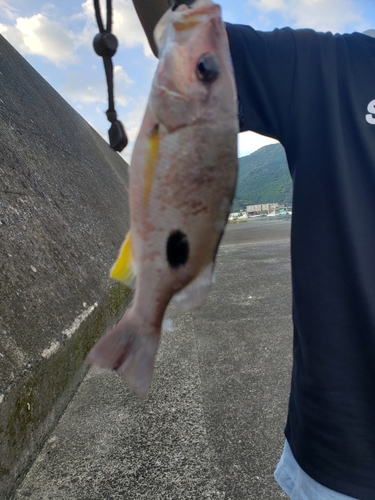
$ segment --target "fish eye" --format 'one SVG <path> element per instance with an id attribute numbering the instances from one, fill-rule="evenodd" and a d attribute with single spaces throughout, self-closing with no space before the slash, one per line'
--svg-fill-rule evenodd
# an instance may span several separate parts
<path id="1" fill-rule="evenodd" d="M 203 53 L 198 60 L 196 67 L 196 72 L 198 79 L 206 83 L 210 83 L 217 79 L 219 75 L 220 71 L 220 65 L 218 59 L 214 54 L 210 53 Z"/>

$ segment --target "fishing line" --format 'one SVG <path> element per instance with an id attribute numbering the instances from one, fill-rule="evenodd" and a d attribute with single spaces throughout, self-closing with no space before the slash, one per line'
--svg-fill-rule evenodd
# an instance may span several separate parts
<path id="1" fill-rule="evenodd" d="M 108 134 L 109 138 L 110 147 L 119 153 L 126 147 L 128 140 L 122 123 L 117 119 L 117 115 L 114 104 L 114 93 L 113 70 L 112 58 L 116 52 L 118 45 L 117 37 L 111 33 L 112 27 L 112 0 L 106 0 L 107 21 L 106 28 L 104 27 L 100 10 L 99 0 L 94 0 L 94 6 L 96 19 L 99 29 L 99 33 L 94 37 L 93 46 L 95 51 L 103 60 L 107 83 L 108 93 L 108 109 L 106 113 L 107 117 L 111 124 Z"/>

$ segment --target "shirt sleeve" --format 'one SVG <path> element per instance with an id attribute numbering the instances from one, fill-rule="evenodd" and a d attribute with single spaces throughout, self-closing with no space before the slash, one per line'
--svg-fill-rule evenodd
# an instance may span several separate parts
<path id="1" fill-rule="evenodd" d="M 226 23 L 239 100 L 239 118 L 241 131 L 249 130 L 272 137 L 282 142 L 283 134 L 287 127 L 289 117 L 293 87 L 295 64 L 295 43 L 291 28 L 276 29 L 271 32 L 259 32 L 248 26 Z"/>

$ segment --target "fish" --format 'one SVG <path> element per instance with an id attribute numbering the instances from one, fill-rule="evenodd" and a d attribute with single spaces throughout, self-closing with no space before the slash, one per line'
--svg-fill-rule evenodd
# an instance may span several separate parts
<path id="1" fill-rule="evenodd" d="M 180 5 L 167 11 L 155 27 L 154 36 L 158 49 L 158 62 L 143 120 L 132 153 L 129 170 L 130 228 L 110 273 L 111 277 L 135 289 L 133 302 L 120 321 L 95 344 L 85 359 L 88 363 L 119 372 L 127 384 L 141 397 L 145 397 L 150 389 L 166 309 L 171 300 L 178 312 L 182 313 L 201 307 L 207 298 L 213 279 L 216 256 L 231 208 L 237 180 L 237 162 L 238 108 L 236 88 L 228 41 L 220 7 L 211 0 L 197 0 L 191 5 Z"/>

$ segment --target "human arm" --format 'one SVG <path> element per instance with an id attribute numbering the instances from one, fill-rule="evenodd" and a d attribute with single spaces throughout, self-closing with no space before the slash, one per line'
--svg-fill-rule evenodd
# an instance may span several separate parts
<path id="1" fill-rule="evenodd" d="M 169 5 L 167 0 L 132 0 L 136 11 L 146 35 L 149 42 L 151 48 L 155 56 L 157 56 L 157 48 L 153 36 L 153 32 L 156 25 L 159 20 L 168 9 Z"/>
<path id="2" fill-rule="evenodd" d="M 239 101 L 239 118 L 241 131 L 249 130 L 275 138 L 282 142 L 283 137 L 288 125 L 289 113 L 293 89 L 293 83 L 295 63 L 295 52 L 293 31 L 288 28 L 266 32 L 258 31 L 249 26 L 226 23 L 226 25 L 236 82 Z"/>

